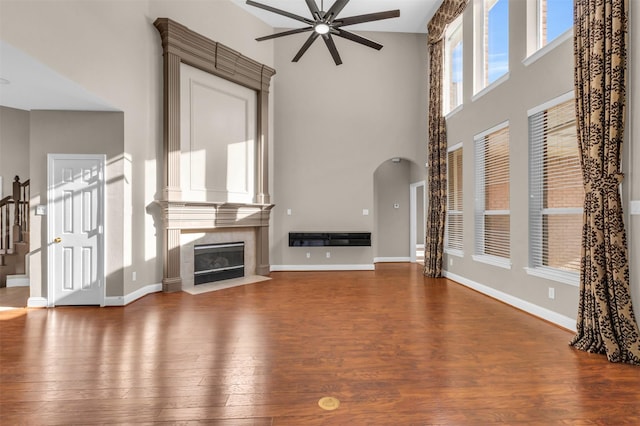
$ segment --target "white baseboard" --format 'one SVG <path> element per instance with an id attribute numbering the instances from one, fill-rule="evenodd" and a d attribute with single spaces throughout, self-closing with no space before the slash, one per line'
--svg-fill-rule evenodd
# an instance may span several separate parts
<path id="1" fill-rule="evenodd" d="M 6 287 L 29 287 L 30 283 L 29 278 L 25 275 L 8 275 L 6 278 Z"/>
<path id="2" fill-rule="evenodd" d="M 407 262 L 411 262 L 411 258 L 409 257 L 375 257 L 374 259 L 374 263 L 388 263 Z"/>
<path id="3" fill-rule="evenodd" d="M 46 298 L 40 297 L 29 297 L 27 303 L 27 307 L 30 308 L 46 308 L 48 305 L 48 301 Z"/>
<path id="4" fill-rule="evenodd" d="M 118 296 L 106 297 L 104 306 L 124 306 L 148 294 L 162 291 L 162 283 L 158 284 L 154 284 L 143 287 L 125 296 Z M 27 307 L 32 308 L 44 308 L 48 307 L 48 299 L 41 297 L 30 297 L 27 303 Z"/>
<path id="5" fill-rule="evenodd" d="M 445 277 L 493 298 L 501 301 L 526 312 L 574 332 L 576 331 L 576 320 L 565 316 L 550 310 L 489 287 L 447 271 L 442 271 Z"/>
<path id="6" fill-rule="evenodd" d="M 125 306 L 140 298 L 149 294 L 162 291 L 162 283 L 158 284 L 154 284 L 148 285 L 137 290 L 124 296 L 115 296 L 105 297 L 105 306 Z"/>
<path id="7" fill-rule="evenodd" d="M 364 271 L 375 270 L 375 266 L 372 264 L 362 264 L 350 265 L 337 264 L 333 265 L 270 265 L 270 272 L 287 271 L 347 271 L 351 270 L 360 271 Z"/>

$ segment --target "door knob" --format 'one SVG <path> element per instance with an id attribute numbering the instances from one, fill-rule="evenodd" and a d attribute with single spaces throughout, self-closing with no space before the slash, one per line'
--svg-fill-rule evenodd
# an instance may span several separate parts
<path id="1" fill-rule="evenodd" d="M 54 243 L 59 243 L 63 240 L 59 237 L 57 237 L 54 239 Z"/>

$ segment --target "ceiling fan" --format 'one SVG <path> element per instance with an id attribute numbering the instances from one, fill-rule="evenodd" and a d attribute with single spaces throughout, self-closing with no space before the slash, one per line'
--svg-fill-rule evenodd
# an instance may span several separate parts
<path id="1" fill-rule="evenodd" d="M 323 0 L 319 9 L 315 0 L 305 0 L 313 18 L 307 18 L 250 0 L 246 0 L 246 4 L 272 12 L 304 23 L 309 26 L 257 38 L 257 42 L 289 35 L 312 31 L 309 37 L 295 56 L 291 62 L 297 62 L 320 35 L 322 37 L 336 65 L 341 65 L 342 61 L 332 37 L 334 35 L 359 43 L 377 50 L 381 49 L 383 45 L 344 29 L 343 27 L 356 24 L 398 17 L 400 16 L 400 9 L 340 18 L 337 17 L 350 0 L 336 0 L 328 11 L 324 11 Z"/>

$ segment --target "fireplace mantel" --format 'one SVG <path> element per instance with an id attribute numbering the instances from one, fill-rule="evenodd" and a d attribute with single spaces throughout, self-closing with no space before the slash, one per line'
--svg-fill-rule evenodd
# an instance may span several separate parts
<path id="1" fill-rule="evenodd" d="M 208 230 L 237 227 L 269 227 L 270 212 L 274 205 L 270 204 L 263 205 L 259 204 L 203 202 L 157 201 L 162 210 L 162 221 L 164 229 L 193 230 Z"/>

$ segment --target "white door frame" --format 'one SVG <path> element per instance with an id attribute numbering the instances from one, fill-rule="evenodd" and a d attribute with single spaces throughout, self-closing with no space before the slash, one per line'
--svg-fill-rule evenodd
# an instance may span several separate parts
<path id="1" fill-rule="evenodd" d="M 105 242 L 106 234 L 104 225 L 105 221 L 105 198 L 106 186 L 105 177 L 106 155 L 102 154 L 47 154 L 48 169 L 47 174 L 48 178 L 47 187 L 47 283 L 48 290 L 47 295 L 47 307 L 55 307 L 55 288 L 54 281 L 55 265 L 53 261 L 54 257 L 54 239 L 56 237 L 53 233 L 55 229 L 54 218 L 54 183 L 55 179 L 54 170 L 54 164 L 56 160 L 96 160 L 100 163 L 99 180 L 100 189 L 98 195 L 99 208 L 97 214 L 98 227 L 101 229 L 101 238 L 98 238 L 98 249 L 101 251 L 97 261 L 101 263 L 98 268 L 98 278 L 102 284 L 100 294 L 100 306 L 104 308 L 106 295 L 105 267 L 106 263 Z"/>
<path id="2" fill-rule="evenodd" d="M 410 262 L 415 264 L 417 260 L 416 255 L 417 238 L 416 240 L 417 226 L 417 201 L 416 192 L 420 186 L 422 187 L 423 193 L 423 216 L 426 211 L 426 195 L 425 191 L 426 187 L 426 181 L 422 181 L 410 184 Z"/>

